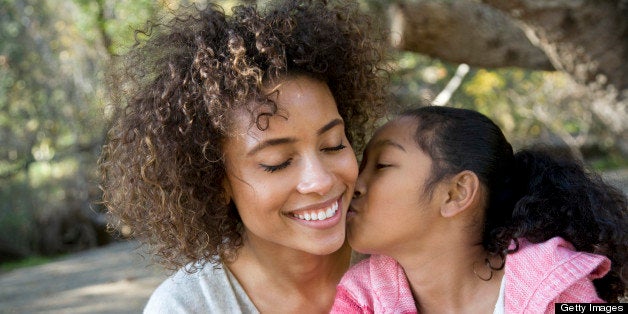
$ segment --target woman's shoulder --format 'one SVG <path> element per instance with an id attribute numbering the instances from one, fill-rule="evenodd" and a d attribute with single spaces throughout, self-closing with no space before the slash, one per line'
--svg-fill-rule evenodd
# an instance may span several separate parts
<path id="1" fill-rule="evenodd" d="M 161 313 L 165 312 L 184 313 L 197 313 L 216 311 L 226 311 L 232 313 L 257 313 L 256 309 L 237 280 L 223 264 L 208 264 L 191 264 L 181 269 L 161 283 L 151 296 L 145 308 L 143 313 Z"/>
<path id="2" fill-rule="evenodd" d="M 203 285 L 210 283 L 220 282 L 227 277 L 227 272 L 225 266 L 221 263 L 214 264 L 210 263 L 202 263 L 199 262 L 186 265 L 178 270 L 161 284 L 166 287 L 172 285 L 176 286 L 187 285 Z"/>

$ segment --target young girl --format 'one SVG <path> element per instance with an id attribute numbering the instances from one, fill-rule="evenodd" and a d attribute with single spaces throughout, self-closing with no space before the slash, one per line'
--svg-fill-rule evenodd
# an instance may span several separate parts
<path id="1" fill-rule="evenodd" d="M 353 201 L 347 216 L 349 244 L 358 252 L 375 254 L 351 268 L 339 284 L 332 313 L 532 313 L 553 312 L 555 302 L 616 302 L 625 292 L 626 280 L 622 273 L 628 251 L 628 227 L 626 197 L 570 158 L 556 157 L 541 151 L 523 150 L 515 154 L 499 128 L 485 116 L 470 110 L 431 106 L 408 111 L 379 129 L 368 144 L 363 159 Z"/>
<path id="2" fill-rule="evenodd" d="M 358 165 L 351 145 L 360 144 L 383 104 L 384 82 L 377 72 L 382 52 L 368 18 L 359 12 L 357 3 L 348 1 L 301 1 L 287 0 L 274 3 L 262 10 L 253 5 L 236 7 L 230 15 L 214 4 L 190 13 L 178 12 L 171 22 L 155 25 L 146 35 L 148 39 L 139 43 L 122 60 L 123 67 L 111 76 L 123 80 L 115 85 L 118 114 L 102 154 L 101 165 L 105 203 L 113 216 L 133 231 L 133 236 L 145 242 L 161 263 L 179 271 L 157 288 L 145 308 L 145 313 L 327 313 L 333 303 L 336 285 L 349 266 L 350 250 L 345 240 L 345 220 L 358 172 Z"/>

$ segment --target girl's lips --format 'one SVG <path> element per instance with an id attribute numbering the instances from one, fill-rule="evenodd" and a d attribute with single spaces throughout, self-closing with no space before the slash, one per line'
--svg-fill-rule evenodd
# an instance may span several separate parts
<path id="1" fill-rule="evenodd" d="M 347 221 L 354 216 L 358 214 L 358 213 L 353 206 L 349 206 L 347 213 Z"/>

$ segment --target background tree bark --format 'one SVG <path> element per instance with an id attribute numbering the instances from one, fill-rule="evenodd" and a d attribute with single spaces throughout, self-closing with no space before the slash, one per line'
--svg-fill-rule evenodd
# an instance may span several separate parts
<path id="1" fill-rule="evenodd" d="M 586 85 L 598 83 L 611 85 L 619 91 L 628 89 L 628 34 L 628 9 L 625 1 L 575 0 L 556 0 L 552 1 L 538 0 L 483 0 L 483 2 L 503 12 L 519 22 L 521 27 L 525 32 L 547 55 L 555 68 L 568 73 L 577 81 Z"/>
<path id="2" fill-rule="evenodd" d="M 621 0 L 484 0 L 480 3 L 466 0 L 447 2 L 421 0 L 419 1 L 401 0 L 392 5 L 389 13 L 393 34 L 392 42 L 397 49 L 421 53 L 447 61 L 483 67 L 498 67 L 515 66 L 531 69 L 556 69 L 566 72 L 582 85 L 594 85 L 603 89 L 611 87 L 617 91 L 622 99 L 621 91 L 628 89 L 628 1 Z"/>
<path id="3" fill-rule="evenodd" d="M 621 151 L 628 154 L 628 144 L 626 140 L 628 133 L 628 81 L 628 0 L 483 0 L 479 1 L 463 0 L 452 1 L 420 0 L 399 0 L 389 7 L 389 21 L 392 45 L 397 49 L 415 52 L 454 63 L 466 63 L 472 66 L 494 68 L 514 66 L 534 70 L 558 70 L 568 74 L 574 81 L 587 88 L 591 100 L 589 106 L 590 110 L 610 131 Z"/>
<path id="4" fill-rule="evenodd" d="M 530 43 L 525 34 L 515 23 L 502 13 L 486 5 L 468 1 L 445 2 L 427 1 L 401 1 L 389 7 L 389 16 L 391 23 L 391 43 L 396 49 L 416 52 L 447 61 L 457 63 L 466 63 L 472 66 L 493 68 L 514 66 L 538 70 L 554 70 L 553 66 L 544 51 Z"/>

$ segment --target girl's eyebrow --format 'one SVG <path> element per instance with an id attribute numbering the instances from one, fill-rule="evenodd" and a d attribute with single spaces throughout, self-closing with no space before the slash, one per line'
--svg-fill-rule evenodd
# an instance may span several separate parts
<path id="1" fill-rule="evenodd" d="M 394 148 L 398 149 L 404 152 L 407 152 L 405 148 L 400 144 L 392 140 L 388 139 L 381 139 L 383 140 L 379 140 L 374 143 L 373 142 L 372 148 L 376 148 L 384 146 L 390 146 Z"/>
<path id="2" fill-rule="evenodd" d="M 247 157 L 253 155 L 259 151 L 271 146 L 283 145 L 286 144 L 293 143 L 297 141 L 297 139 L 292 137 L 288 137 L 282 138 L 269 139 L 262 142 L 257 145 L 247 153 Z M 319 129 L 317 130 L 316 134 L 319 136 L 332 129 L 338 125 L 345 125 L 342 119 L 337 118 L 329 122 Z"/>

